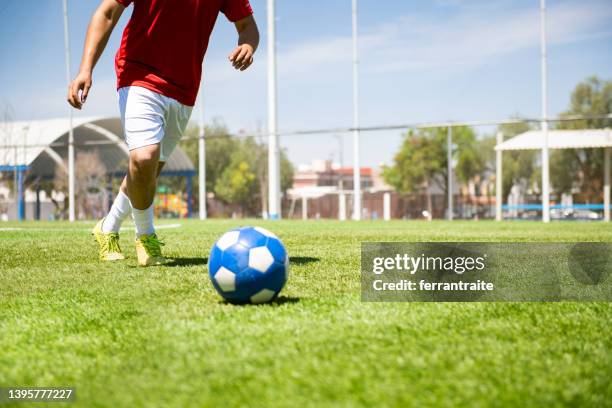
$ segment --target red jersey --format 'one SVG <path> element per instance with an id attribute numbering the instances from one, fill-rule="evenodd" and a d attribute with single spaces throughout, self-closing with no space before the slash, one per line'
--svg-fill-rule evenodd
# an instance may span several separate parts
<path id="1" fill-rule="evenodd" d="M 116 55 L 115 64 L 117 79 L 117 88 L 128 86 L 140 86 L 174 99 L 186 105 L 194 106 L 201 79 L 203 59 L 208 46 L 209 39 L 219 13 L 223 12 L 230 21 L 235 22 L 253 14 L 248 0 L 116 0 L 126 7 L 134 3 L 133 13 L 124 31 L 120 47 Z"/>

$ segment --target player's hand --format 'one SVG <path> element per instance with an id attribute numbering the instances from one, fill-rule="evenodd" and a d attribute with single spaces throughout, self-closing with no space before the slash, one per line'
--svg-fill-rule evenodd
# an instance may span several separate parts
<path id="1" fill-rule="evenodd" d="M 247 44 L 240 45 L 229 55 L 229 59 L 235 69 L 242 71 L 246 70 L 253 62 L 254 49 L 251 45 Z"/>
<path id="2" fill-rule="evenodd" d="M 87 98 L 90 89 L 92 85 L 92 77 L 91 72 L 81 71 L 76 77 L 70 84 L 68 88 L 68 93 L 67 100 L 69 104 L 75 108 L 80 110 L 85 102 Z"/>

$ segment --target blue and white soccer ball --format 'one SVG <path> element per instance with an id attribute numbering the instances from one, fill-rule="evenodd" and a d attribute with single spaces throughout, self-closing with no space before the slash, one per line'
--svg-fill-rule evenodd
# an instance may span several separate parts
<path id="1" fill-rule="evenodd" d="M 215 288 L 222 297 L 232 303 L 242 304 L 247 303 L 264 303 L 273 300 L 283 288 L 287 280 L 289 272 L 289 257 L 283 244 L 275 234 L 261 227 L 242 227 L 228 232 L 221 236 L 212 248 L 209 259 L 209 274 Z"/>

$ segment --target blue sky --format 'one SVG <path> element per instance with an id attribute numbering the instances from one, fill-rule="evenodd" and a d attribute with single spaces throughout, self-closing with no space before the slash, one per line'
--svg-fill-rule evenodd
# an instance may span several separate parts
<path id="1" fill-rule="evenodd" d="M 384 0 L 360 0 L 361 106 L 362 125 L 372 125 L 453 120 L 500 119 L 516 114 L 533 117 L 539 115 L 539 0 Z M 351 126 L 351 31 L 350 0 L 312 0 L 303 2 L 277 0 L 279 85 L 279 128 L 283 130 Z M 61 0 L 3 0 L 0 4 L 0 108 L 11 107 L 17 120 L 59 117 L 67 113 Z M 550 113 L 555 115 L 567 108 L 571 91 L 575 84 L 592 74 L 612 80 L 612 2 L 608 0 L 549 0 L 549 31 Z M 262 34 L 262 42 L 253 69 L 243 73 L 234 72 L 225 58 L 236 43 L 235 29 L 220 15 L 205 62 L 204 93 L 207 121 L 219 117 L 233 132 L 266 129 L 266 0 L 251 0 Z M 123 28 L 131 15 L 131 7 L 124 14 L 94 74 L 94 88 L 85 108 L 77 116 L 118 115 L 113 60 Z M 338 143 L 328 135 L 300 137 L 284 136 L 281 141 L 295 163 L 304 163 L 316 158 L 338 158 Z M 77 70 L 87 24 L 98 0 L 69 0 L 72 65 L 73 75 Z M 390 161 L 401 140 L 400 131 L 363 134 L 363 162 L 369 165 Z M 347 134 L 344 145 L 345 164 L 350 164 L 351 138 Z"/>

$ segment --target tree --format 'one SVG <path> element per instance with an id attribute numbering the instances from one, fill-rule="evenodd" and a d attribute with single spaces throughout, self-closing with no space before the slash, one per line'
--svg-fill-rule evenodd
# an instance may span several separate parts
<path id="1" fill-rule="evenodd" d="M 480 148 L 482 141 L 477 139 L 475 134 L 471 128 L 463 127 L 453 130 L 453 141 L 456 146 L 455 157 L 456 155 L 456 162 L 454 170 L 459 181 L 466 183 L 470 181 L 475 177 L 482 174 L 488 165 L 487 158 L 491 158 L 491 154 L 487 154 Z"/>
<path id="2" fill-rule="evenodd" d="M 603 183 L 603 152 L 599 149 L 562 149 L 551 152 L 551 183 L 558 192 L 570 193 L 573 189 L 578 189 L 588 195 L 597 197 L 601 194 Z M 604 115 L 612 113 L 612 81 L 603 81 L 595 77 L 590 77 L 576 86 L 571 96 L 570 108 L 561 116 L 583 115 L 587 116 Z M 586 119 L 584 120 L 560 122 L 558 129 L 598 129 L 609 127 L 611 123 L 611 119 Z"/>
<path id="3" fill-rule="evenodd" d="M 218 121 L 214 121 L 212 125 L 206 127 L 206 183 L 207 191 L 213 193 L 225 203 L 241 205 L 249 214 L 258 214 L 267 209 L 267 187 L 268 183 L 267 172 L 268 165 L 267 156 L 267 146 L 253 137 L 241 138 L 232 137 L 226 127 Z M 186 138 L 179 144 L 194 163 L 198 163 L 198 127 L 190 127 L 186 133 Z M 286 151 L 281 151 L 281 189 L 284 193 L 293 183 L 294 168 L 287 156 Z M 198 191 L 198 181 L 195 180 L 195 191 Z"/>
<path id="4" fill-rule="evenodd" d="M 432 214 L 430 190 L 433 185 L 437 185 L 446 195 L 448 174 L 447 169 L 447 128 L 431 128 L 433 129 L 411 130 L 405 135 L 401 148 L 395 157 L 393 165 L 384 169 L 383 174 L 384 180 L 402 194 L 418 192 L 427 194 L 427 205 L 429 213 Z M 476 135 L 470 127 L 454 127 L 453 132 L 453 157 L 456 162 L 455 171 L 459 180 L 466 182 L 484 170 L 486 164 L 478 153 L 478 145 Z"/>
<path id="5" fill-rule="evenodd" d="M 253 191 L 256 185 L 256 175 L 251 171 L 251 167 L 247 161 L 236 156 L 232 161 L 230 165 L 217 180 L 215 187 L 216 195 L 222 200 L 228 203 L 237 203 L 246 204 L 252 196 Z"/>
<path id="6" fill-rule="evenodd" d="M 220 178 L 216 181 L 214 191 L 223 201 L 229 204 L 239 204 L 249 212 L 253 214 L 267 210 L 268 171 L 267 146 L 257 142 L 252 136 L 247 138 L 236 140 L 235 152 L 232 156 L 230 164 L 221 174 Z M 285 151 L 281 151 L 281 191 L 285 191 L 293 184 L 293 167 L 288 159 Z M 244 184 L 237 183 L 239 173 L 244 176 L 240 178 Z"/>
<path id="7" fill-rule="evenodd" d="M 236 151 L 236 139 L 231 137 L 228 130 L 225 125 L 216 120 L 210 126 L 206 126 L 205 130 L 206 138 L 206 189 L 210 192 L 214 192 L 215 181 L 220 177 L 223 171 L 230 163 L 232 153 Z M 199 149 L 199 142 L 198 137 L 199 131 L 197 126 L 190 126 L 187 130 L 184 138 L 180 141 L 179 145 L 184 151 L 197 168 Z M 194 184 L 194 190 L 198 192 L 199 186 L 199 180 L 195 177 Z M 179 189 L 183 186 L 170 186 Z"/>
<path id="8" fill-rule="evenodd" d="M 495 136 L 488 135 L 481 138 L 476 144 L 473 150 L 480 163 L 479 170 L 474 178 L 476 182 L 482 181 L 486 180 L 489 186 L 495 186 L 495 169 L 496 161 L 495 148 L 497 141 Z M 487 188 L 486 190 L 488 199 L 491 200 L 494 193 L 494 188 Z"/>
<path id="9" fill-rule="evenodd" d="M 107 171 L 97 151 L 91 152 L 77 152 L 75 159 L 75 208 L 80 219 L 89 218 L 97 218 L 104 212 L 103 203 L 103 197 L 105 193 Z M 55 208 L 56 216 L 63 219 L 67 218 L 68 208 L 69 203 L 68 196 L 68 185 L 67 162 L 64 166 L 56 166 L 55 176 L 52 183 L 47 183 L 41 184 L 41 188 L 46 191 L 48 197 L 52 197 L 52 191 L 60 192 L 64 193 L 65 198 L 61 208 L 60 203 L 52 198 Z"/>
<path id="10" fill-rule="evenodd" d="M 268 196 L 268 153 L 267 146 L 260 141 L 253 138 L 247 138 L 243 143 L 242 148 L 250 152 L 251 164 L 253 170 L 257 176 L 258 184 L 256 195 L 259 199 L 260 204 L 258 210 L 263 212 L 267 212 Z M 288 158 L 285 150 L 281 150 L 280 155 L 280 176 L 281 192 L 285 192 L 293 185 L 294 167 Z"/>
<path id="11" fill-rule="evenodd" d="M 503 153 L 502 170 L 502 198 L 508 197 L 513 186 L 518 184 L 529 185 L 540 182 L 540 170 L 537 165 L 539 152 L 534 150 L 511 150 Z M 531 130 L 532 128 L 529 124 L 523 122 L 519 123 L 500 125 L 498 129 L 503 135 L 505 139 L 507 139 Z"/>

